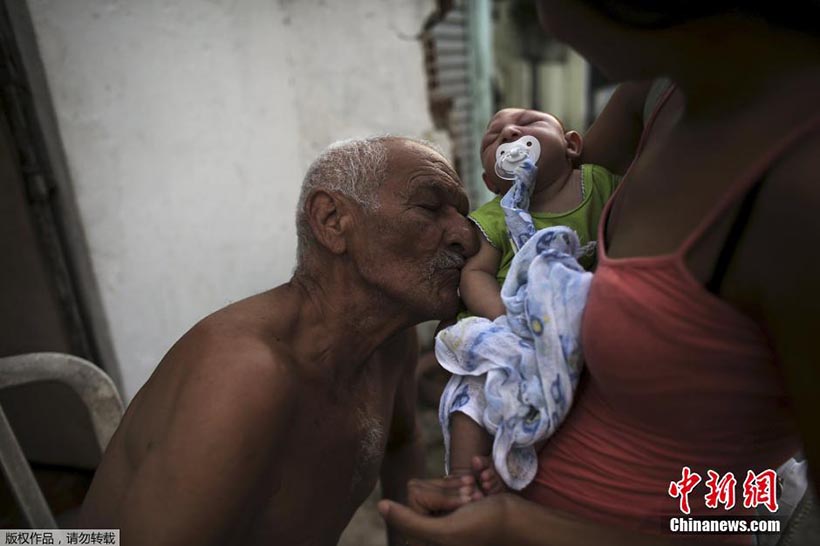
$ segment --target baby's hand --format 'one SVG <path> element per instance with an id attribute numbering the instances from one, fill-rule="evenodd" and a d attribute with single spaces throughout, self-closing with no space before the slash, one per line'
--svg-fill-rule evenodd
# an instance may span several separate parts
<path id="1" fill-rule="evenodd" d="M 491 457 L 487 456 L 475 456 L 472 460 L 473 473 L 478 481 L 480 489 L 486 496 L 499 494 L 510 491 L 495 469 Z"/>

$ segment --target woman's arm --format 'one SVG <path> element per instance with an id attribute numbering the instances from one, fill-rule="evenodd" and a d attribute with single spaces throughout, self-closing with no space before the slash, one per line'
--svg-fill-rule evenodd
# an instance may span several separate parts
<path id="1" fill-rule="evenodd" d="M 709 539 L 686 537 L 681 539 L 641 533 L 604 526 L 555 512 L 511 494 L 495 495 L 467 504 L 447 515 L 438 517 L 431 515 L 455 504 L 454 495 L 442 488 L 437 491 L 428 485 L 420 495 L 414 495 L 413 509 L 387 501 L 379 502 L 379 511 L 389 525 L 398 529 L 405 535 L 443 546 L 646 546 L 680 546 L 684 544 L 710 544 Z"/>
<path id="2" fill-rule="evenodd" d="M 812 137 L 801 140 L 788 155 L 776 163 L 764 179 L 748 224 L 728 269 L 721 293 L 735 305 L 754 318 L 765 328 L 778 359 L 802 441 L 816 492 L 820 490 L 820 345 L 818 341 L 818 325 L 820 321 L 820 272 L 818 214 L 820 210 L 820 187 L 817 183 L 820 161 L 820 132 L 816 128 Z"/>
<path id="3" fill-rule="evenodd" d="M 580 163 L 601 165 L 614 173 L 623 175 L 633 160 L 644 127 L 643 110 L 647 95 L 652 84 L 652 80 L 628 82 L 619 85 L 602 112 L 586 133 Z"/>

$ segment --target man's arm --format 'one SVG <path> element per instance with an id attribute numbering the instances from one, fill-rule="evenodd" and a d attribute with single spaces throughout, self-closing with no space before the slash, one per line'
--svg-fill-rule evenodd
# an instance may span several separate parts
<path id="1" fill-rule="evenodd" d="M 401 376 L 394 401 L 394 407 L 388 440 L 381 470 L 382 498 L 407 503 L 407 484 L 410 479 L 424 476 L 424 452 L 421 434 L 416 418 L 416 405 L 417 389 L 415 372 L 418 356 L 418 343 L 415 329 L 411 328 L 400 334 L 401 338 L 390 350 L 390 356 L 395 358 L 395 363 L 401 370 Z M 394 531 L 388 530 L 389 544 L 400 544 Z"/>
<path id="2" fill-rule="evenodd" d="M 135 472 L 119 513 L 122 542 L 133 546 L 182 544 L 219 545 L 229 542 L 231 532 L 260 491 L 261 478 L 277 466 L 283 443 L 280 438 L 286 427 L 291 409 L 286 373 L 263 348 L 232 346 L 230 353 L 215 346 L 209 356 L 206 342 L 198 356 L 185 363 L 196 370 L 187 373 L 174 402 L 165 433 L 151 445 Z"/>

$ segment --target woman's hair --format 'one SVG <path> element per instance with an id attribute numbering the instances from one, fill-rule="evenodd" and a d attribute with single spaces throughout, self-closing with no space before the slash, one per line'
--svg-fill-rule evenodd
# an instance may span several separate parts
<path id="1" fill-rule="evenodd" d="M 734 14 L 762 19 L 773 25 L 814 35 L 820 35 L 820 0 L 783 0 L 776 2 L 761 0 L 712 0 L 708 2 L 701 0 L 584 0 L 588 5 L 601 12 L 609 18 L 625 25 L 646 29 L 661 29 L 694 20 L 722 14 Z"/>

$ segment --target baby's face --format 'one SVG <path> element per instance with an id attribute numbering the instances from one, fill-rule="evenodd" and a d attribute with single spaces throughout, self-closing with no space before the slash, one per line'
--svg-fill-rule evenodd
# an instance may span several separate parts
<path id="1" fill-rule="evenodd" d="M 553 161 L 567 161 L 567 143 L 564 129 L 559 120 L 550 114 L 533 110 L 509 108 L 501 110 L 491 119 L 481 145 L 481 156 L 485 179 L 488 188 L 496 193 L 505 193 L 512 186 L 512 181 L 502 179 L 495 173 L 496 149 L 502 144 L 515 141 L 524 136 L 532 136 L 538 140 L 541 150 L 537 165 L 541 166 Z M 537 184 L 543 184 L 544 169 L 538 169 Z"/>

